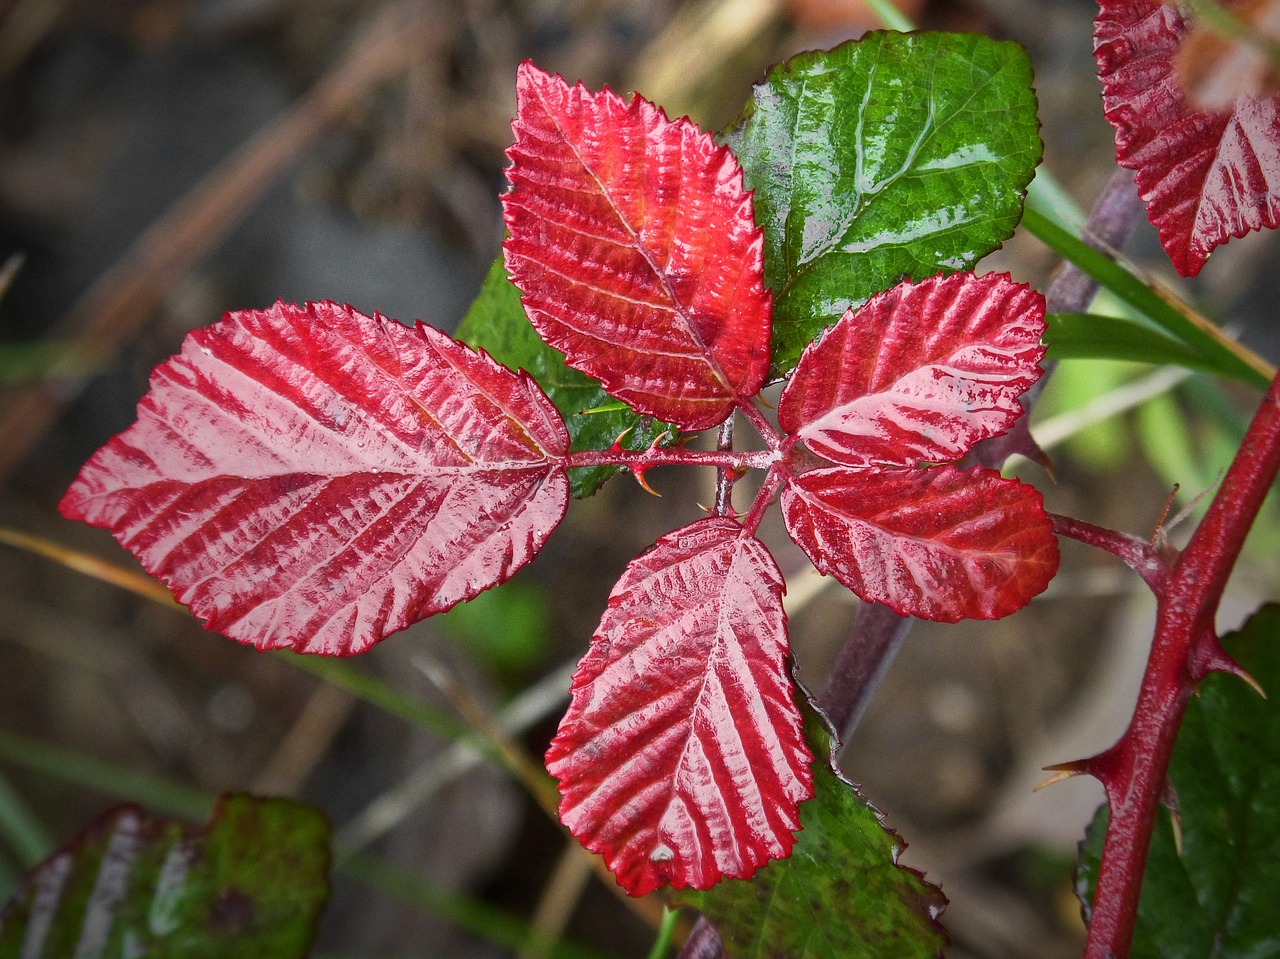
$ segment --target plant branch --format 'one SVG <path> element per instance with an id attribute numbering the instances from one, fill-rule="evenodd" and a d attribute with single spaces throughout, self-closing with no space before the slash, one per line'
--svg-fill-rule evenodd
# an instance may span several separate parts
<path id="1" fill-rule="evenodd" d="M 722 467 L 717 470 L 713 515 L 720 516 L 733 516 L 732 491 L 736 476 L 734 471 Z M 717 433 L 716 451 L 721 452 L 732 451 L 733 445 L 735 416 L 730 415 L 720 426 Z"/>
<path id="2" fill-rule="evenodd" d="M 571 452 L 566 458 L 565 467 L 570 468 L 608 466 L 622 466 L 641 472 L 654 467 L 676 465 L 706 466 L 738 472 L 750 469 L 768 469 L 780 456 L 774 450 L 758 451 L 710 451 L 690 450 L 679 447 L 664 448 L 656 447 L 640 451 L 616 448 L 604 450 L 584 450 Z"/>
<path id="3" fill-rule="evenodd" d="M 1167 557 L 1150 543 L 1129 534 L 1122 533 L 1069 517 L 1049 513 L 1056 534 L 1071 538 L 1111 553 L 1133 569 L 1158 597 L 1165 589 L 1168 581 L 1170 564 Z"/>
<path id="4" fill-rule="evenodd" d="M 826 684 L 817 697 L 817 702 L 836 730 L 842 744 L 848 741 L 861 718 L 879 681 L 889 666 L 909 631 L 911 620 L 878 603 L 861 602 L 852 632 L 838 653 Z"/>
<path id="5" fill-rule="evenodd" d="M 1166 770 L 1186 703 L 1201 679 L 1217 670 L 1252 680 L 1221 648 L 1214 626 L 1216 613 L 1232 568 L 1264 498 L 1280 468 L 1280 376 L 1271 385 L 1205 517 L 1174 566 L 1166 587 L 1158 597 L 1156 632 L 1133 719 L 1120 741 L 1102 754 L 1071 765 L 1072 771 L 1089 772 L 1104 784 L 1111 812 L 1106 834 L 1085 951 L 1086 959 L 1123 958 L 1128 955 L 1152 828 L 1166 781 Z"/>

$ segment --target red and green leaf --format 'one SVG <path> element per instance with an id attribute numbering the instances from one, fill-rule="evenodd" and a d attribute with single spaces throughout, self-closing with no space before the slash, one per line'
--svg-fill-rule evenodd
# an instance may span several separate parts
<path id="1" fill-rule="evenodd" d="M 330 827 L 320 811 L 285 800 L 229 795 L 221 798 L 208 825 L 198 830 L 154 816 L 135 806 L 122 806 L 105 815 L 33 871 L 0 914 L 0 955 L 28 959 L 113 959 L 125 956 L 198 956 L 207 959 L 300 959 L 306 955 L 328 893 Z"/>
<path id="2" fill-rule="evenodd" d="M 524 63 L 518 75 L 514 146 L 509 149 L 511 191 L 504 196 L 507 266 L 535 329 L 575 367 L 599 380 L 609 393 L 641 411 L 690 431 L 713 427 L 762 386 L 769 360 L 771 302 L 763 283 L 762 239 L 736 158 L 686 119 L 669 121 L 660 109 L 636 94 L 628 104 L 608 90 L 593 93 Z"/>
<path id="3" fill-rule="evenodd" d="M 814 755 L 814 798 L 800 805 L 802 830 L 788 860 L 771 863 L 750 879 L 725 882 L 707 891 L 681 893 L 679 900 L 697 908 L 714 922 L 730 957 L 752 959 L 937 959 L 948 941 L 938 919 L 947 903 L 940 889 L 898 860 L 906 844 L 886 823 L 884 817 L 841 772 L 833 756 L 833 736 L 823 717 L 802 703 L 807 740 Z"/>
<path id="4" fill-rule="evenodd" d="M 612 593 L 605 615 L 572 682 L 572 703 L 547 754 L 548 770 L 560 780 L 562 820 L 587 848 L 600 853 L 630 895 L 641 895 L 663 885 L 706 889 L 721 879 L 748 877 L 767 861 L 789 855 L 799 824 L 796 805 L 812 793 L 810 759 L 787 671 L 788 646 L 782 576 L 765 547 L 729 518 L 708 518 L 667 535 L 627 569 Z"/>
<path id="5" fill-rule="evenodd" d="M 1280 223 L 1280 97 L 1263 92 L 1243 93 L 1215 110 L 1196 105 L 1188 88 L 1188 74 L 1178 63 L 1193 26 L 1176 4 L 1154 0 L 1101 0 L 1101 10 L 1095 22 L 1095 54 L 1103 87 L 1104 113 L 1115 129 L 1118 163 L 1136 172 L 1136 184 L 1167 254 L 1180 275 L 1197 275 L 1213 249 L 1232 238 Z"/>
<path id="6" fill-rule="evenodd" d="M 268 311 L 240 311 L 186 337 L 181 353 L 157 368 L 135 424 L 93 455 L 60 504 L 65 515 L 106 527 L 211 628 L 259 647 L 343 655 L 358 653 L 397 630 L 504 581 L 535 556 L 568 507 L 567 433 L 554 408 L 533 381 L 421 324 L 414 328 L 327 302 L 300 307 L 279 303 Z"/>
<path id="7" fill-rule="evenodd" d="M 995 619 L 1016 611 L 1046 587 L 1058 566 L 1058 546 L 1039 491 L 992 471 L 941 466 L 923 470 L 860 470 L 824 467 L 788 479 L 780 498 L 788 532 L 821 573 L 832 575 L 863 599 L 884 604 L 900 614 L 949 623 L 966 618 Z"/>
<path id="8" fill-rule="evenodd" d="M 845 313 L 841 320 L 805 350 L 779 404 L 779 426 L 816 453 L 832 462 L 855 467 L 905 467 L 958 460 L 978 441 L 1006 432 L 1023 413 L 1018 397 L 1040 378 L 1039 360 L 1043 357 L 1044 300 L 1041 295 L 1001 274 L 978 277 L 965 273 L 902 284 Z"/>

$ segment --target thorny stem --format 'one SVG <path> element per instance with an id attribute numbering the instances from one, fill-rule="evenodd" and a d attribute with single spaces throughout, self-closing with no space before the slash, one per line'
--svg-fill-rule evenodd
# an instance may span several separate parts
<path id="1" fill-rule="evenodd" d="M 708 466 L 739 472 L 749 469 L 768 469 L 780 456 L 774 450 L 758 451 L 709 451 L 689 450 L 678 447 L 666 448 L 657 447 L 640 451 L 618 449 L 573 451 L 566 457 L 565 466 L 571 468 L 606 466 L 623 466 L 643 471 L 657 466 L 680 465 Z"/>
<path id="2" fill-rule="evenodd" d="M 1214 627 L 1215 616 L 1229 576 L 1266 493 L 1280 470 L 1280 375 L 1272 383 L 1206 515 L 1172 569 L 1167 585 L 1158 596 L 1155 638 L 1132 721 L 1121 739 L 1104 753 L 1074 765 L 1075 769 L 1096 776 L 1105 786 L 1110 812 L 1085 952 L 1086 959 L 1124 959 L 1129 953 L 1145 862 L 1173 745 L 1187 701 L 1201 679 L 1214 670 L 1248 677 L 1221 649 Z"/>
<path id="3" fill-rule="evenodd" d="M 724 468 L 718 468 L 714 501 L 712 513 L 716 516 L 733 516 L 732 491 L 736 476 L 734 471 Z M 731 415 L 720 426 L 717 433 L 716 450 L 721 452 L 732 451 L 733 445 L 735 416 Z"/>

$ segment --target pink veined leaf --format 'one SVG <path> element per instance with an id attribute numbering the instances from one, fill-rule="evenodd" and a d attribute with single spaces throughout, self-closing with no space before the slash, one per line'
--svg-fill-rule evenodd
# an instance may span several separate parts
<path id="1" fill-rule="evenodd" d="M 669 121 L 660 109 L 636 94 L 628 104 L 607 89 L 591 94 L 580 84 L 572 86 L 526 62 L 518 72 L 514 146 L 509 149 L 511 190 L 503 198 L 508 237 L 505 245 L 506 265 L 535 328 L 548 343 L 565 354 L 569 364 L 598 379 L 608 392 L 639 410 L 692 432 L 723 422 L 736 402 L 758 393 L 768 369 L 772 303 L 763 283 L 763 234 L 756 225 L 737 159 L 686 119 Z"/>
<path id="2" fill-rule="evenodd" d="M 1017 398 L 1039 379 L 1045 305 L 1042 295 L 1004 275 L 963 273 L 900 285 L 851 310 L 805 350 L 779 402 L 779 423 L 783 430 L 826 459 L 852 467 L 903 467 L 958 460 L 978 441 L 1005 432 L 1024 412 Z"/>
<path id="3" fill-rule="evenodd" d="M 612 592 L 605 615 L 572 681 L 572 703 L 547 754 L 548 770 L 560 780 L 562 822 L 591 850 L 601 853 L 629 894 L 639 896 L 663 885 L 706 889 L 721 879 L 748 877 L 767 861 L 789 855 L 799 824 L 797 804 L 812 794 L 811 760 L 788 676 L 783 577 L 765 547 L 729 518 L 708 518 L 663 537 L 648 553 L 631 563 Z"/>
<path id="4" fill-rule="evenodd" d="M 946 623 L 966 618 L 995 619 L 1017 610 L 1046 587 L 1058 567 L 1058 548 L 1038 490 L 985 469 L 958 470 L 950 465 L 921 470 L 857 470 L 841 467 L 816 469 L 789 479 L 780 496 L 786 527 L 820 572 L 832 575 L 863 599 L 884 604 L 898 613 Z"/>
<path id="5" fill-rule="evenodd" d="M 526 374 L 516 374 L 422 323 L 415 328 L 331 303 L 276 306 L 228 314 L 222 321 L 188 335 L 179 354 L 156 368 L 136 423 L 96 452 L 59 504 L 65 515 L 107 528 L 211 628 L 253 646 L 342 655 L 358 653 L 390 634 L 507 579 L 534 556 L 567 510 L 567 431 L 551 403 Z"/>
<path id="6" fill-rule="evenodd" d="M 1158 0 L 1101 0 L 1101 10 L 1095 22 L 1095 54 L 1103 87 L 1104 113 L 1115 129 L 1118 163 L 1132 170 L 1149 215 L 1175 268 L 1185 277 L 1197 274 L 1213 249 L 1233 237 L 1280 224 L 1280 96 L 1242 93 L 1220 111 L 1195 106 L 1178 70 L 1178 58 L 1190 29 L 1177 4 Z"/>

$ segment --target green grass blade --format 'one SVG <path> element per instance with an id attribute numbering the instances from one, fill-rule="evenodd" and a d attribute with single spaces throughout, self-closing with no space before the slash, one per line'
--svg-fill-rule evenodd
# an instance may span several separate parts
<path id="1" fill-rule="evenodd" d="M 25 868 L 30 868 L 45 858 L 54 847 L 54 841 L 4 774 L 0 773 L 0 834 Z"/>
<path id="2" fill-rule="evenodd" d="M 1177 365 L 1232 376 L 1232 369 L 1226 368 L 1220 356 L 1206 357 L 1160 331 L 1142 322 L 1124 318 L 1088 313 L 1057 313 L 1046 315 L 1047 328 L 1044 339 L 1048 345 L 1048 358 L 1052 360 L 1091 359 L 1127 361 L 1159 365 Z"/>
<path id="3" fill-rule="evenodd" d="M 1026 207 L 1022 223 L 1026 228 L 1056 252 L 1113 292 L 1128 304 L 1185 345 L 1203 362 L 1231 377 L 1262 388 L 1268 385 L 1275 372 L 1269 364 L 1206 322 L 1198 322 L 1158 294 L 1123 265 L 1089 246 L 1033 207 Z"/>

